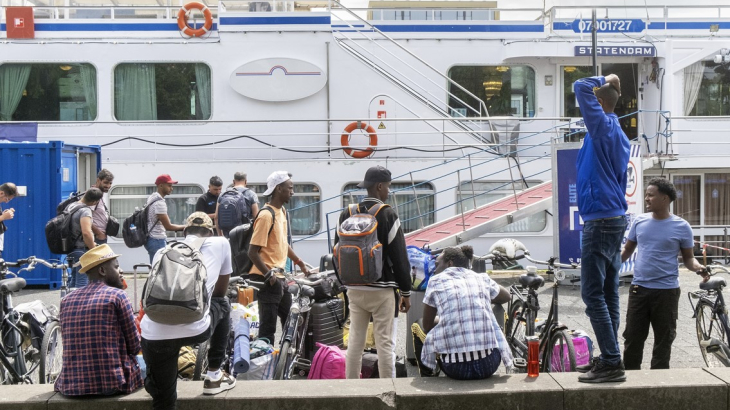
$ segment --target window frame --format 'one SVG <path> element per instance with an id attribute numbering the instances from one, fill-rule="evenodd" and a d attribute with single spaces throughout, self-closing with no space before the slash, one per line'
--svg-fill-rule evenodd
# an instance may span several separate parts
<path id="1" fill-rule="evenodd" d="M 132 124 L 137 123 L 182 123 L 186 124 L 197 123 L 204 123 L 214 121 L 215 103 L 214 92 L 214 71 L 210 63 L 202 60 L 190 61 L 172 60 L 127 60 L 118 62 L 112 66 L 110 76 L 111 76 L 110 83 L 111 93 L 110 97 L 111 111 L 110 113 L 112 120 L 122 124 L 128 123 Z M 206 119 L 176 120 L 119 120 L 116 116 L 116 91 L 115 87 L 116 69 L 123 64 L 205 64 L 208 68 L 210 72 L 210 81 L 211 85 L 210 96 L 210 117 Z"/>
<path id="2" fill-rule="evenodd" d="M 538 70 L 533 64 L 525 62 L 514 63 L 513 62 L 501 64 L 497 63 L 491 64 L 465 64 L 461 63 L 450 65 L 446 71 L 446 75 L 449 79 L 453 80 L 450 74 L 453 69 L 457 67 L 507 67 L 511 69 L 514 67 L 525 67 L 531 69 L 534 76 L 534 96 L 533 109 L 534 115 L 532 116 L 513 117 L 521 122 L 528 123 L 539 117 L 539 90 L 537 78 L 538 78 Z M 452 107 L 450 104 L 453 92 L 451 90 L 451 83 L 447 81 L 446 86 L 446 107 L 448 111 L 459 108 L 460 107 Z M 462 84 L 461 85 L 473 94 L 478 95 Z M 486 107 L 488 102 L 489 101 L 482 100 Z M 490 112 L 489 115 L 496 115 Z M 467 119 L 468 117 L 468 110 L 467 112 Z"/>
<path id="3" fill-rule="evenodd" d="M 92 123 L 96 121 L 100 118 L 99 89 L 100 91 L 99 83 L 100 75 L 99 67 L 94 63 L 90 61 L 77 61 L 73 60 L 69 61 L 68 60 L 62 61 L 52 61 L 44 60 L 40 61 L 14 60 L 8 60 L 0 62 L 0 66 L 8 64 L 49 65 L 61 65 L 86 64 L 91 66 L 94 68 L 96 75 L 96 117 L 88 120 L 75 120 L 65 121 L 59 120 L 55 121 L 31 119 L 21 120 L 11 120 L 10 123 L 22 123 L 26 122 L 47 123 L 58 123 L 62 124 L 75 123 Z"/>
<path id="4" fill-rule="evenodd" d="M 715 115 L 701 114 L 703 115 L 695 114 L 693 116 L 692 112 L 698 110 L 698 106 L 700 99 L 698 98 L 689 114 L 686 116 L 686 120 L 690 121 L 697 120 L 701 120 L 706 117 L 710 117 L 727 116 L 724 114 Z M 726 65 L 727 64 L 720 64 L 716 63 L 712 60 L 700 60 L 705 63 L 704 70 L 708 69 L 707 65 L 710 64 L 714 67 Z M 686 78 L 683 69 L 682 72 L 682 85 L 684 85 Z M 702 95 L 702 83 L 704 80 L 704 72 L 703 73 L 703 81 L 701 81 L 699 85 L 700 89 L 699 94 Z M 686 97 L 683 92 L 682 97 L 682 103 L 684 103 Z M 729 90 L 730 88 L 730 81 L 726 86 Z M 720 93 L 722 90 L 722 84 L 720 84 Z M 720 106 L 722 107 L 724 103 L 720 102 Z M 730 96 L 730 91 L 729 91 L 727 96 Z"/>

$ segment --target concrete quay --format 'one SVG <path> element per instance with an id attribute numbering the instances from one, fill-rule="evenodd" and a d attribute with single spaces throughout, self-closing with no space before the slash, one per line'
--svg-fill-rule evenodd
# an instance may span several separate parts
<path id="1" fill-rule="evenodd" d="M 730 369 L 685 368 L 668 370 L 640 370 L 627 372 L 627 381 L 619 383 L 587 384 L 577 382 L 578 373 L 541 374 L 538 378 L 532 379 L 523 374 L 497 375 L 484 381 L 456 381 L 444 377 L 387 379 L 343 380 L 241 381 L 231 390 L 216 396 L 202 396 L 202 382 L 178 382 L 178 410 L 185 410 L 377 410 L 443 410 L 450 409 L 531 410 L 573 410 L 596 409 L 615 410 L 683 409 L 730 410 Z M 130 395 L 112 397 L 71 399 L 53 392 L 53 385 L 20 385 L 0 387 L 0 409 L 19 410 L 60 410 L 83 409 L 124 410 L 151 409 L 151 399 L 143 388 Z"/>

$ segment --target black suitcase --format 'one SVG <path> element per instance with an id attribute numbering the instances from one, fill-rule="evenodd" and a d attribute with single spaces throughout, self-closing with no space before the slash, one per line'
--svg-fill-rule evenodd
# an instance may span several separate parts
<path id="1" fill-rule="evenodd" d="M 309 322 L 306 337 L 306 343 L 305 350 L 307 359 L 311 360 L 314 356 L 317 350 L 316 343 L 344 348 L 343 337 L 343 329 L 345 322 L 345 309 L 343 300 L 338 298 L 334 298 L 321 302 L 313 303 L 309 315 Z"/>

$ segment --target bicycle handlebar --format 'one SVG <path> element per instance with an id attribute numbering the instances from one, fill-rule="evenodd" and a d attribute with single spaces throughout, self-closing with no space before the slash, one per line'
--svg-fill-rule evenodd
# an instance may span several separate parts
<path id="1" fill-rule="evenodd" d="M 702 273 L 706 273 L 710 276 L 712 276 L 718 273 L 717 271 L 713 273 L 713 270 L 719 270 L 725 273 L 726 273 L 730 274 L 730 270 L 726 267 L 722 265 L 718 264 L 711 264 L 713 265 L 708 265 L 703 269 L 694 273 L 701 275 Z"/>
<path id="2" fill-rule="evenodd" d="M 524 257 L 529 261 L 536 264 L 545 265 L 551 267 L 563 268 L 570 269 L 576 269 L 580 267 L 580 264 L 572 263 L 569 265 L 565 264 L 557 263 L 557 258 L 551 257 L 548 261 L 544 261 L 536 260 L 532 258 L 528 255 Z"/>

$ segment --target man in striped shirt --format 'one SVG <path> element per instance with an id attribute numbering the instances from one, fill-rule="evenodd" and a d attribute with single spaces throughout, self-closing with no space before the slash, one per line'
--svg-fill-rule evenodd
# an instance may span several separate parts
<path id="1" fill-rule="evenodd" d="M 378 353 L 378 370 L 381 378 L 392 378 L 394 370 L 392 328 L 398 296 L 396 292 L 400 290 L 399 304 L 400 312 L 406 313 L 410 308 L 411 275 L 404 236 L 396 210 L 386 205 L 376 214 L 378 239 L 383 247 L 383 270 L 381 278 L 376 282 L 362 286 L 348 286 L 348 293 L 351 324 L 348 345 L 346 365 L 346 374 L 348 379 L 356 379 L 360 377 L 362 362 L 362 353 L 364 349 L 368 325 L 372 316 L 375 340 Z M 358 187 L 367 189 L 368 195 L 359 205 L 368 209 L 378 204 L 383 204 L 387 199 L 390 192 L 391 172 L 382 166 L 369 168 L 363 181 Z M 340 216 L 339 226 L 350 216 L 347 208 Z M 335 244 L 340 240 L 336 235 Z"/>

